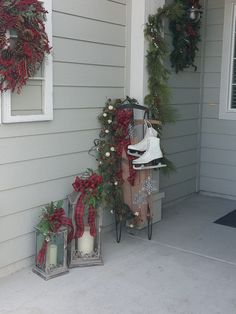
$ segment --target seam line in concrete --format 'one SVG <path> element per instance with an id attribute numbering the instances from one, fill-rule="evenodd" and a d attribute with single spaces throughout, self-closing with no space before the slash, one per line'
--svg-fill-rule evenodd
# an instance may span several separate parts
<path id="1" fill-rule="evenodd" d="M 225 263 L 236 267 L 236 263 L 232 262 L 222 259 L 214 257 L 199 253 L 189 250 L 184 249 L 179 247 L 174 246 L 164 243 L 153 240 L 147 240 L 135 235 L 128 235 L 135 238 L 136 238 L 145 242 L 148 242 L 153 244 L 157 244 L 163 247 L 167 247 L 175 250 L 189 254 L 195 255 L 201 257 L 218 262 L 223 263 Z"/>

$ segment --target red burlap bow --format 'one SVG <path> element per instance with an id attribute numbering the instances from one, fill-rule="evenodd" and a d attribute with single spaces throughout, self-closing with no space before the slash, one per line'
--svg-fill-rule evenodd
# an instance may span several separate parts
<path id="1" fill-rule="evenodd" d="M 68 227 L 69 231 L 67 238 L 67 242 L 70 242 L 73 238 L 74 232 L 74 228 L 71 219 L 67 218 L 65 212 L 64 208 L 59 208 L 55 210 L 53 214 L 47 216 L 47 220 L 49 221 L 51 228 L 51 232 L 54 233 L 58 233 L 61 227 L 63 226 Z M 41 266 L 45 263 L 45 259 L 48 246 L 48 243 L 50 239 L 49 237 L 46 237 L 40 250 L 37 255 L 36 260 L 36 264 L 40 266 Z"/>
<path id="2" fill-rule="evenodd" d="M 74 215 L 76 227 L 75 235 L 74 238 L 79 238 L 83 236 L 84 230 L 84 221 L 83 221 L 85 205 L 84 207 L 84 200 L 88 192 L 91 196 L 95 197 L 96 196 L 98 192 L 97 188 L 102 182 L 102 177 L 94 173 L 87 179 L 83 179 L 78 177 L 76 177 L 74 183 L 72 184 L 75 191 L 81 193 L 76 205 Z M 96 226 L 95 222 L 96 214 L 96 208 L 92 205 L 90 203 L 88 210 L 88 224 L 90 227 L 90 232 L 91 236 L 95 237 L 96 235 Z"/>

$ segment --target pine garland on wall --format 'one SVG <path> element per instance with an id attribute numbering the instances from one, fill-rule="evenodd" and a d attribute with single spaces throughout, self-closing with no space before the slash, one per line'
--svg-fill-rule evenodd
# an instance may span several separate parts
<path id="1" fill-rule="evenodd" d="M 153 15 L 149 15 L 144 32 L 145 36 L 148 41 L 147 59 L 148 85 L 149 94 L 145 98 L 144 102 L 149 109 L 153 119 L 159 120 L 161 123 L 157 128 L 160 135 L 163 125 L 168 122 L 174 122 L 177 116 L 175 111 L 170 105 L 170 90 L 168 83 L 170 73 L 166 66 L 166 62 L 169 52 L 168 45 L 164 37 L 164 22 L 167 18 L 170 23 L 170 28 L 173 33 L 173 50 L 170 56 L 172 66 L 176 72 L 182 71 L 186 68 L 192 66 L 196 69 L 194 62 L 198 48 L 197 45 L 200 40 L 200 20 L 201 16 L 199 0 L 176 0 L 170 5 L 166 5 L 158 9 L 157 13 Z M 167 170 L 174 170 L 175 166 L 166 158 Z"/>
<path id="2" fill-rule="evenodd" d="M 164 19 L 167 18 L 173 20 L 177 18 L 181 18 L 184 13 L 182 5 L 178 3 L 171 4 L 158 9 L 157 13 L 153 15 L 149 15 L 145 30 L 145 36 L 148 41 L 149 45 L 148 44 L 147 59 L 148 83 L 149 94 L 145 98 L 145 103 L 151 111 L 152 118 L 159 120 L 163 124 L 175 121 L 175 113 L 169 104 L 170 96 L 170 91 L 168 86 L 169 72 L 165 64 L 168 53 L 169 52 L 168 45 L 163 35 L 164 31 Z"/>
<path id="3" fill-rule="evenodd" d="M 152 118 L 161 122 L 162 123 L 156 127 L 160 135 L 161 135 L 162 126 L 168 122 L 174 122 L 176 119 L 176 112 L 170 105 L 170 89 L 168 85 L 169 74 L 170 74 L 165 64 L 168 54 L 168 45 L 163 35 L 164 31 L 164 19 L 166 18 L 173 19 L 177 17 L 181 17 L 183 14 L 183 8 L 179 3 L 175 3 L 158 9 L 157 13 L 153 15 L 149 15 L 145 30 L 145 36 L 148 41 L 147 61 L 148 81 L 148 86 L 149 94 L 145 98 L 144 102 L 149 109 Z M 175 170 L 174 165 L 164 155 L 164 159 L 167 166 L 163 171 L 171 171 Z"/>

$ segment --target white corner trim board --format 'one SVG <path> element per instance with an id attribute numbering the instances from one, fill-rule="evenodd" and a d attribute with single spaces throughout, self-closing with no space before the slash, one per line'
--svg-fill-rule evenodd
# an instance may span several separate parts
<path id="1" fill-rule="evenodd" d="M 144 30 L 149 14 L 154 14 L 158 8 L 163 6 L 166 2 L 163 0 L 127 0 L 128 8 L 128 17 L 130 20 L 129 30 L 130 40 L 129 52 L 130 54 L 128 68 L 130 74 L 126 76 L 129 78 L 127 92 L 130 96 L 135 98 L 140 102 L 138 103 L 143 103 L 144 98 L 147 91 L 147 82 L 146 59 L 146 43 L 144 35 Z"/>

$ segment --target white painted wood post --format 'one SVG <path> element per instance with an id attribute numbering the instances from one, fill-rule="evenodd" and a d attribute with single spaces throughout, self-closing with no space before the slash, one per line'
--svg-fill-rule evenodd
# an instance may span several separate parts
<path id="1" fill-rule="evenodd" d="M 158 8 L 163 6 L 165 4 L 165 0 L 127 0 L 127 33 L 126 71 L 126 94 L 133 98 L 137 99 L 140 104 L 143 104 L 145 95 L 148 93 L 147 86 L 147 81 L 148 77 L 146 67 L 146 59 L 147 43 L 144 36 L 144 30 L 149 14 L 154 14 Z M 164 193 L 159 193 L 159 170 L 152 174 L 157 184 L 158 192 L 153 194 L 153 222 L 158 222 L 161 218 L 161 203 Z"/>
<path id="2" fill-rule="evenodd" d="M 126 94 L 138 100 L 141 105 L 147 92 L 147 82 L 146 59 L 146 52 L 147 48 L 146 43 L 144 36 L 144 32 L 145 24 L 147 21 L 148 15 L 156 12 L 158 8 L 163 6 L 166 0 L 127 0 L 127 52 L 126 63 L 127 67 L 126 74 Z"/>

